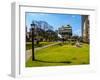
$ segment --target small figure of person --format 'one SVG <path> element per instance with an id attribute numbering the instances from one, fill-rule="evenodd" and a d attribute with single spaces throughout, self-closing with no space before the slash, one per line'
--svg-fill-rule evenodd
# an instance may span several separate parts
<path id="1" fill-rule="evenodd" d="M 36 42 L 37 46 L 39 43 L 39 39 L 37 39 Z"/>

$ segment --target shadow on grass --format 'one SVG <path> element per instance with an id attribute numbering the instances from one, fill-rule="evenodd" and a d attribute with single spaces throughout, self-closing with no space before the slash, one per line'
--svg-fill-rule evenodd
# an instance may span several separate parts
<path id="1" fill-rule="evenodd" d="M 69 61 L 62 61 L 56 62 L 48 61 L 44 61 L 36 59 L 34 61 L 42 62 L 47 63 L 64 63 L 71 64 L 73 62 Z"/>

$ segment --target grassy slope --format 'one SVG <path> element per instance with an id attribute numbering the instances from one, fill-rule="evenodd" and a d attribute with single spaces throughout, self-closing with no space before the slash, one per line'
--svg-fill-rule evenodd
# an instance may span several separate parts
<path id="1" fill-rule="evenodd" d="M 35 56 L 36 60 L 39 60 L 37 61 L 32 61 L 31 58 L 26 62 L 26 66 L 28 67 L 41 66 L 50 66 L 65 65 L 69 65 L 84 64 L 89 64 L 89 45 L 85 44 L 80 48 L 78 48 L 71 45 L 64 45 L 60 46 L 62 45 L 57 45 L 53 46 L 43 49 L 39 50 L 35 52 Z"/>
<path id="2" fill-rule="evenodd" d="M 36 45 L 36 42 L 34 45 L 35 49 L 37 47 L 40 47 L 54 43 L 52 42 L 40 42 L 39 45 Z M 28 44 L 26 44 L 26 50 L 31 49 L 32 49 L 32 43 L 31 42 Z"/>

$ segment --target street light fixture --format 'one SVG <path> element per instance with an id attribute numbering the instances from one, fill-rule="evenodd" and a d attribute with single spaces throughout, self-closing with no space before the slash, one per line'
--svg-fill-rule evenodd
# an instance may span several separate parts
<path id="1" fill-rule="evenodd" d="M 36 23 L 32 22 L 31 26 L 32 38 L 32 61 L 36 60 L 35 59 L 34 50 L 34 36 L 35 24 Z"/>

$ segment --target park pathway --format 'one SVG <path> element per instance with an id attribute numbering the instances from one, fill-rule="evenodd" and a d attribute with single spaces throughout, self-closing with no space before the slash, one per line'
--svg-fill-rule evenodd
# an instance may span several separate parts
<path id="1" fill-rule="evenodd" d="M 35 51 L 45 48 L 55 45 L 61 43 L 59 42 L 51 44 L 41 47 L 35 48 L 34 51 Z M 26 62 L 32 55 L 32 49 L 28 49 L 30 50 L 26 50 Z"/>

